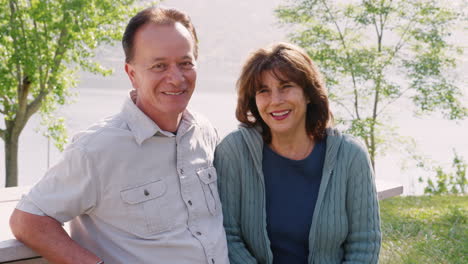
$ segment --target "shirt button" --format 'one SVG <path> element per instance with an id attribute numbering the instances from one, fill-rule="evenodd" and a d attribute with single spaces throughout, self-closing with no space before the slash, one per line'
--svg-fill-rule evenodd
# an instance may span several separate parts
<path id="1" fill-rule="evenodd" d="M 188 200 L 188 203 L 191 207 L 192 205 L 192 201 L 190 200 Z"/>
<path id="2" fill-rule="evenodd" d="M 209 172 L 208 177 L 210 180 L 212 177 L 212 176 Z"/>
<path id="3" fill-rule="evenodd" d="M 180 174 L 184 174 L 184 170 L 182 169 L 180 169 Z"/>
<path id="4" fill-rule="evenodd" d="M 144 191 L 144 195 L 147 196 L 151 193 L 147 192 L 149 191 L 145 189 Z"/>
<path id="5" fill-rule="evenodd" d="M 198 231 L 197 230 L 196 235 L 201 236 L 202 234 L 202 233 Z"/>
<path id="6" fill-rule="evenodd" d="M 214 264 L 215 264 L 215 260 L 213 259 L 211 259 L 211 262 Z"/>

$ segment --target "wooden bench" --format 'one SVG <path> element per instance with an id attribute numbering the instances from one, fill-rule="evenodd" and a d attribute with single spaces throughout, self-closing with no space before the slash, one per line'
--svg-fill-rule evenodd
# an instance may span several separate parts
<path id="1" fill-rule="evenodd" d="M 30 187 L 26 186 L 27 187 L 17 187 L 0 189 L 0 263 L 31 264 L 44 264 L 49 263 L 35 252 L 20 242 L 15 239 L 9 228 L 9 218 L 21 196 L 28 191 Z M 378 199 L 380 200 L 399 195 L 403 193 L 403 186 L 393 183 L 382 181 L 376 181 L 376 186 L 378 194 Z M 67 225 L 64 229 L 68 229 Z"/>

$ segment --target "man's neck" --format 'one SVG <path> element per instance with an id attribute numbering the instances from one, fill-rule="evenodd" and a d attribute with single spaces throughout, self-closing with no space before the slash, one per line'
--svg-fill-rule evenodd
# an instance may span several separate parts
<path id="1" fill-rule="evenodd" d="M 159 128 L 165 131 L 176 133 L 177 130 L 179 126 L 180 122 L 182 118 L 182 113 L 176 115 L 162 114 L 152 115 L 145 113 L 145 114 L 157 124 Z"/>
<path id="2" fill-rule="evenodd" d="M 182 118 L 182 113 L 179 114 L 179 115 L 173 118 L 169 118 L 166 120 L 156 120 L 153 118 L 151 118 L 162 130 L 174 133 L 175 134 L 176 133 L 179 126 L 180 122 Z"/>
<path id="3" fill-rule="evenodd" d="M 169 132 L 176 133 L 177 130 L 183 115 L 183 113 L 162 113 L 153 111 L 146 109 L 137 103 L 136 102 L 136 106 L 147 116 L 156 123 L 157 126 L 161 129 Z"/>

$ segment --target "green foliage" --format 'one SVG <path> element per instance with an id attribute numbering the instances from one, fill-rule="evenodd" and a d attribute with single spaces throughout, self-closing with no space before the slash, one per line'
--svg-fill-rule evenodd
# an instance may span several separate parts
<path id="1" fill-rule="evenodd" d="M 437 166 L 434 168 L 429 168 L 436 172 L 435 179 L 435 183 L 431 178 L 431 177 L 426 180 L 427 185 L 424 190 L 425 194 L 437 195 L 444 194 L 466 194 L 468 183 L 466 176 L 467 167 L 468 165 L 460 155 L 454 150 L 454 157 L 452 163 L 452 172 L 446 172 L 441 166 Z M 420 166 L 428 170 L 427 165 L 423 164 Z M 419 182 L 423 183 L 424 179 L 420 176 Z"/>
<path id="2" fill-rule="evenodd" d="M 417 113 L 440 112 L 448 119 L 464 119 L 468 114 L 468 109 L 461 103 L 462 93 L 451 71 L 456 67 L 456 58 L 464 50 L 449 43 L 448 39 L 463 15 L 458 11 L 445 6 L 442 1 L 430 0 L 364 0 L 360 1 L 314 0 L 298 0 L 277 8 L 276 14 L 283 25 L 293 26 L 294 30 L 290 37 L 293 42 L 304 48 L 324 73 L 329 91 L 330 99 L 338 106 L 335 110 L 339 124 L 345 125 L 351 133 L 362 138 L 368 148 L 373 162 L 385 139 L 389 137 L 390 106 L 400 99 L 406 98 L 411 100 L 417 108 Z"/>
<path id="3" fill-rule="evenodd" d="M 468 263 L 468 196 L 456 196 L 446 195 L 442 196 L 397 197 L 381 201 L 380 205 L 381 215 L 381 224 L 383 236 L 382 247 L 379 263 L 385 264 L 444 263 Z"/>
<path id="4" fill-rule="evenodd" d="M 59 147 L 63 146 L 66 138 L 64 132 L 64 121 L 52 114 L 57 107 L 66 103 L 69 93 L 68 89 L 76 85 L 75 72 L 79 69 L 102 75 L 111 75 L 111 70 L 106 69 L 93 60 L 94 55 L 93 51 L 101 44 L 114 44 L 116 40 L 120 40 L 123 32 L 123 27 L 136 10 L 134 4 L 137 0 L 0 0 L 0 115 L 4 118 L 5 124 L 4 129 L 0 129 L 0 137 L 6 142 L 5 146 L 16 145 L 19 135 L 31 116 L 39 110 L 43 118 L 43 123 L 48 129 L 47 135 L 55 139 Z M 10 160 L 16 160 L 17 150 L 11 150 L 13 158 L 7 157 L 7 180 L 10 174 L 16 174 L 15 170 L 8 164 Z"/>

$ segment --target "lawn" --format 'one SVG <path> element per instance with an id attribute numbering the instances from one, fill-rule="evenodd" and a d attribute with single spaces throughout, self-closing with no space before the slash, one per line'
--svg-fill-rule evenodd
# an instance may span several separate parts
<path id="1" fill-rule="evenodd" d="M 457 196 L 445 195 L 437 196 L 397 197 L 381 201 L 381 223 L 383 235 L 382 248 L 380 258 L 380 263 L 387 264 L 417 264 L 424 263 L 437 264 L 441 263 L 454 264 L 468 264 L 468 196 Z"/>

